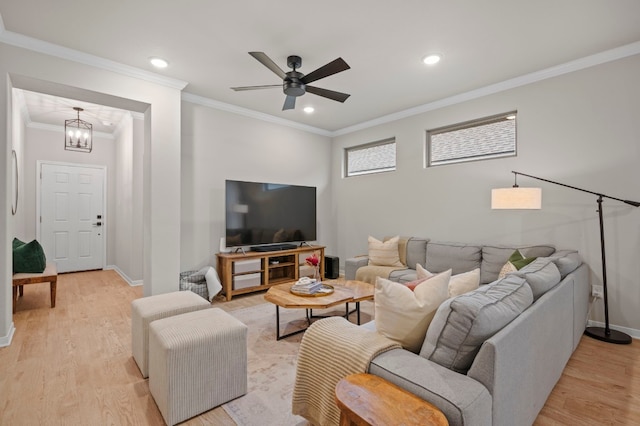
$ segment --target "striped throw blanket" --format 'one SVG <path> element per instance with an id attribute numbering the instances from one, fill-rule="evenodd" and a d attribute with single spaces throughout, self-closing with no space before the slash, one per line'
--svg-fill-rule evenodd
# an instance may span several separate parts
<path id="1" fill-rule="evenodd" d="M 296 377 L 292 403 L 293 414 L 301 415 L 316 426 L 339 425 L 340 413 L 335 401 L 335 388 L 339 380 L 350 374 L 366 372 L 370 361 L 381 353 L 401 346 L 376 332 L 364 329 L 340 317 L 331 317 L 316 322 L 307 329 L 301 343 L 297 363 Z"/>

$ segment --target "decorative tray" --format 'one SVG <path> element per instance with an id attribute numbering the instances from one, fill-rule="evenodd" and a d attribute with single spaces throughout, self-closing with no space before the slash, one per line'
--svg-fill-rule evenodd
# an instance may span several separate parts
<path id="1" fill-rule="evenodd" d="M 298 296 L 307 297 L 319 297 L 328 295 L 333 293 L 334 292 L 334 288 L 333 286 L 328 284 L 322 283 L 320 288 L 316 293 L 310 294 L 306 293 L 302 293 L 295 291 L 292 287 L 290 290 L 291 293 Z"/>

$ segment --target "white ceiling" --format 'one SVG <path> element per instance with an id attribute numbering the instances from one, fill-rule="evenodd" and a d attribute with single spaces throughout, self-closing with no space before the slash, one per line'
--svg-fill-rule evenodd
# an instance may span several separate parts
<path id="1" fill-rule="evenodd" d="M 23 115 L 27 124 L 36 123 L 63 128 L 65 120 L 77 118 L 77 112 L 72 108 L 77 107 L 84 108 L 80 113 L 80 119 L 90 122 L 93 127 L 93 131 L 110 135 L 115 133 L 119 124 L 126 115 L 132 115 L 129 111 L 61 97 L 19 89 L 14 90 L 21 106 Z"/>
<path id="2" fill-rule="evenodd" d="M 278 0 L 210 1 L 137 0 L 133 1 L 21 0 L 0 2 L 0 14 L 6 31 L 34 38 L 141 69 L 188 82 L 183 92 L 329 131 L 335 131 L 508 80 L 640 41 L 640 0 L 549 0 L 531 1 L 507 0 L 404 0 L 398 1 L 368 0 L 328 0 L 311 3 Z M 301 56 L 303 61 L 300 71 L 306 74 L 340 56 L 352 69 L 315 82 L 315 86 L 352 94 L 343 105 L 308 93 L 299 99 L 295 110 L 281 111 L 285 96 L 280 89 L 234 92 L 230 87 L 281 83 L 278 77 L 249 55 L 248 51 L 263 51 L 287 72 L 286 57 L 293 54 Z M 427 68 L 420 59 L 430 52 L 443 53 L 441 64 Z M 170 62 L 169 67 L 159 72 L 147 62 L 150 56 L 161 56 Z M 316 112 L 308 116 L 301 108 L 308 105 L 315 106 Z"/>

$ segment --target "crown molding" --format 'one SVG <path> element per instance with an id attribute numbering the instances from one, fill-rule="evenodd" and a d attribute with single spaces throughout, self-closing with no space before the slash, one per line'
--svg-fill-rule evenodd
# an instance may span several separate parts
<path id="1" fill-rule="evenodd" d="M 323 136 L 331 137 L 333 132 L 319 128 L 284 119 L 249 109 L 229 104 L 186 92 L 182 92 L 181 98 L 184 101 L 215 109 L 221 110 L 256 119 L 293 128 Z"/>
<path id="2" fill-rule="evenodd" d="M 542 70 L 527 74 L 464 93 L 384 116 L 331 132 L 331 136 L 334 137 L 343 135 L 427 112 L 515 88 L 580 70 L 632 56 L 640 54 L 640 41 L 622 46 Z"/>
<path id="3" fill-rule="evenodd" d="M 33 51 L 103 69 L 175 89 L 182 90 L 187 86 L 188 82 L 164 76 L 93 55 L 44 41 L 9 31 L 5 29 L 0 18 L 0 42 Z"/>

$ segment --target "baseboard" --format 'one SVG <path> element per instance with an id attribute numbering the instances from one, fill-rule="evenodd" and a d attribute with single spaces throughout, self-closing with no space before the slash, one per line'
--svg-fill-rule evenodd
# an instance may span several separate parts
<path id="1" fill-rule="evenodd" d="M 5 336 L 0 337 L 0 347 L 5 347 L 10 346 L 15 330 L 14 324 L 15 323 L 11 322 L 9 331 L 7 335 Z"/>
<path id="2" fill-rule="evenodd" d="M 121 269 L 114 265 L 110 265 L 106 267 L 103 269 L 109 270 L 113 270 L 117 272 L 130 286 L 139 286 L 143 285 L 143 280 L 133 280 L 126 275 Z"/>
<path id="3" fill-rule="evenodd" d="M 631 328 L 614 325 L 610 324 L 610 328 L 623 332 L 635 339 L 640 339 L 640 330 Z M 588 320 L 587 326 L 605 327 L 605 323 L 603 322 Z"/>

